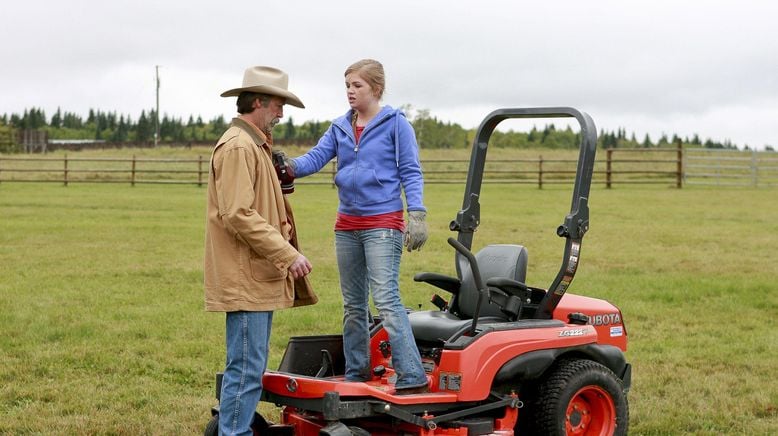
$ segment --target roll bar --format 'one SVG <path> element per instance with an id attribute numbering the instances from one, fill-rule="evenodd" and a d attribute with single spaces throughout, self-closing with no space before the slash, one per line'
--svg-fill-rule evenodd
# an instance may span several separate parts
<path id="1" fill-rule="evenodd" d="M 535 318 L 550 319 L 558 303 L 574 278 L 580 255 L 581 241 L 589 226 L 588 200 L 594 164 L 597 138 L 596 128 L 590 116 L 571 107 L 549 107 L 545 108 L 508 108 L 495 110 L 482 121 L 476 133 L 469 167 L 462 208 L 450 224 L 450 230 L 458 232 L 457 241 L 469 250 L 472 245 L 473 234 L 480 223 L 480 208 L 479 199 L 489 139 L 497 125 L 506 119 L 519 118 L 574 118 L 579 122 L 581 140 L 570 212 L 557 229 L 557 234 L 566 239 L 562 264 L 560 269 L 539 306 Z M 456 268 L 461 273 L 464 259 L 457 255 Z"/>

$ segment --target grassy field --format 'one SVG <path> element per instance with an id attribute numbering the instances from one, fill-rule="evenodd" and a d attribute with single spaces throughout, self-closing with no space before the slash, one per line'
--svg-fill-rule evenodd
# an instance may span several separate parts
<path id="1" fill-rule="evenodd" d="M 203 312 L 202 261 L 205 189 L 192 186 L 73 185 L 1 183 L 0 194 L 0 434 L 201 434 L 214 403 L 213 376 L 223 365 L 223 315 Z M 778 434 L 778 355 L 776 267 L 778 190 L 635 187 L 607 190 L 595 186 L 591 196 L 591 229 L 584 240 L 581 265 L 571 292 L 607 299 L 622 308 L 630 339 L 629 360 L 634 366 L 630 398 L 631 434 L 648 435 L 683 434 Z M 490 243 L 521 243 L 530 249 L 529 285 L 548 287 L 561 262 L 562 241 L 554 233 L 570 206 L 569 186 L 543 188 L 489 185 L 483 188 L 481 225 L 473 248 Z M 317 306 L 277 312 L 273 329 L 271 367 L 278 365 L 288 336 L 339 332 L 341 317 L 332 228 L 336 204 L 336 192 L 328 186 L 307 186 L 292 195 L 304 250 L 315 266 L 312 278 L 321 301 Z M 462 185 L 434 185 L 425 190 L 432 236 L 422 252 L 405 254 L 401 273 L 404 301 L 408 306 L 429 308 L 430 289 L 410 280 L 419 270 L 453 274 L 453 251 L 446 243 L 448 224 L 462 204 Z"/>

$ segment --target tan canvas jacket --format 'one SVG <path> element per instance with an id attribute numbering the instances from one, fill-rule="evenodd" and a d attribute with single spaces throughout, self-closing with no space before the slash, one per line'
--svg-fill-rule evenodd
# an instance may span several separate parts
<path id="1" fill-rule="evenodd" d="M 204 270 L 205 296 L 205 308 L 209 311 L 267 311 L 317 303 L 317 298 L 307 277 L 295 281 L 287 269 L 299 255 L 291 207 L 282 193 L 272 162 L 271 147 L 263 133 L 253 125 L 236 117 L 213 150 L 209 172 Z"/>

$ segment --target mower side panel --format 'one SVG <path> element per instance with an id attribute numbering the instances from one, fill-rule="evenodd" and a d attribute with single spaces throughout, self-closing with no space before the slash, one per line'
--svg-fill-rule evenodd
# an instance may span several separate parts
<path id="1" fill-rule="evenodd" d="M 582 313 L 588 316 L 589 319 L 588 324 L 593 326 L 597 332 L 598 337 L 597 343 L 603 345 L 612 345 L 617 347 L 623 351 L 627 351 L 627 332 L 621 312 L 617 307 L 604 300 L 587 297 L 568 293 L 561 300 L 554 313 L 554 318 L 568 323 L 568 316 L 572 313 Z"/>
<path id="2" fill-rule="evenodd" d="M 491 385 L 483 381 L 492 381 L 500 369 L 508 362 L 518 356 L 543 348 L 570 348 L 596 343 L 597 333 L 593 326 L 564 325 L 557 327 L 496 331 L 485 334 L 466 348 L 461 350 L 446 350 L 442 355 L 437 371 L 436 388 L 443 392 L 456 392 L 459 401 L 481 401 L 489 395 Z M 456 390 L 448 386 L 439 385 L 441 380 L 449 379 L 456 375 L 461 381 Z"/>

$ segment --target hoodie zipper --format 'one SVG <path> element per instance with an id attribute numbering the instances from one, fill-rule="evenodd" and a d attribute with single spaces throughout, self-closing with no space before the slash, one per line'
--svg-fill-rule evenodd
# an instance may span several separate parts
<path id="1" fill-rule="evenodd" d="M 354 194 L 354 198 L 353 200 L 355 204 L 357 200 L 357 192 L 356 188 L 357 184 L 357 174 L 356 172 L 359 168 L 359 143 L 357 142 L 355 130 L 353 125 L 351 129 L 343 129 L 342 126 L 335 124 L 342 130 L 346 131 L 347 134 L 350 133 L 355 145 L 353 149 L 355 153 L 355 171 L 353 172 L 352 185 L 352 191 Z M 369 124 L 377 125 L 383 122 L 384 118 L 390 117 L 393 112 L 389 112 L 391 113 L 386 114 L 380 119 L 378 123 L 372 123 L 377 120 L 374 118 Z M 364 129 L 360 138 L 364 137 L 368 127 L 367 124 Z"/>

